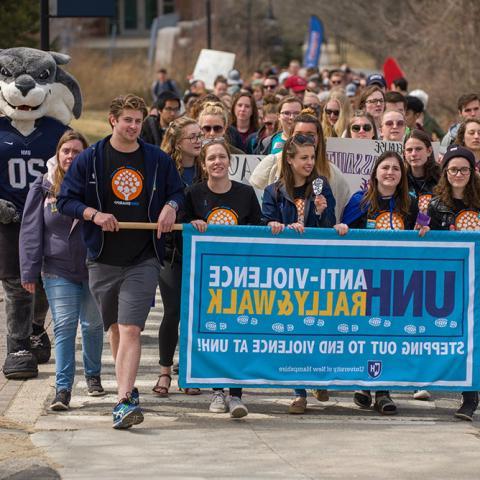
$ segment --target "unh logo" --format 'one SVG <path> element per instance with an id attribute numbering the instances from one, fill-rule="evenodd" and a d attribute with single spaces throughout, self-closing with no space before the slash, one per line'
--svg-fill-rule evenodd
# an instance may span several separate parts
<path id="1" fill-rule="evenodd" d="M 377 378 L 381 375 L 382 367 L 382 362 L 380 361 L 368 361 L 368 375 L 373 378 Z"/>

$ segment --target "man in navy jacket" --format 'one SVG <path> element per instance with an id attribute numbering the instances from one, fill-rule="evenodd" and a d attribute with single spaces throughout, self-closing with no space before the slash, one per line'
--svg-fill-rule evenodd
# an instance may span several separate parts
<path id="1" fill-rule="evenodd" d="M 130 94 L 113 99 L 110 107 L 109 120 L 112 127 L 112 134 L 87 149 L 77 157 L 65 176 L 57 203 L 57 208 L 61 213 L 83 220 L 83 234 L 87 249 L 90 288 L 101 312 L 105 330 L 109 332 L 110 345 L 114 359 L 118 386 L 118 402 L 113 411 L 113 428 L 128 428 L 143 421 L 143 415 L 139 405 L 139 393 L 134 386 L 141 354 L 140 334 L 144 327 L 155 292 L 160 268 L 164 252 L 162 233 L 171 231 L 179 208 L 183 201 L 183 185 L 172 159 L 157 147 L 139 140 L 142 124 L 147 112 L 145 102 L 139 97 Z M 157 232 L 146 230 L 120 230 L 118 221 L 137 222 L 157 222 Z"/>

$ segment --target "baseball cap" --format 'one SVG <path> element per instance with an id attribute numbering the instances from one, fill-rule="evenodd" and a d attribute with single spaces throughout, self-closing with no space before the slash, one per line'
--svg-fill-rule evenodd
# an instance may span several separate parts
<path id="1" fill-rule="evenodd" d="M 295 92 L 301 92 L 306 90 L 307 82 L 304 78 L 301 77 L 296 75 L 291 75 L 293 76 L 288 77 L 284 84 L 285 88 L 289 88 Z"/>
<path id="2" fill-rule="evenodd" d="M 387 87 L 385 79 L 381 74 L 375 73 L 377 74 L 372 74 L 367 77 L 366 84 L 367 86 L 376 85 L 385 88 Z"/>

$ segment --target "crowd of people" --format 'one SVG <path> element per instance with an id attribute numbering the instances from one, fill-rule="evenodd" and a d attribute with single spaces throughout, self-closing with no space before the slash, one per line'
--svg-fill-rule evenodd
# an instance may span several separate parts
<path id="1" fill-rule="evenodd" d="M 458 100 L 458 118 L 445 134 L 427 110 L 428 94 L 421 90 L 408 91 L 407 81 L 401 77 L 388 86 L 382 74 L 358 75 L 347 67 L 323 71 L 302 69 L 296 60 L 284 72 L 258 71 L 245 83 L 237 70 L 216 78 L 211 92 L 202 80 L 192 79 L 184 96 L 162 68 L 152 87 L 153 104 L 149 110 L 143 99 L 131 94 L 112 99 L 108 119 L 113 133 L 90 147 L 80 133 L 69 130 L 62 137 L 46 174 L 38 179 L 28 194 L 19 238 L 22 287 L 32 294 L 42 281 L 52 313 L 55 337 L 56 393 L 51 410 L 68 410 L 75 373 L 75 339 L 78 322 L 82 331 L 84 367 L 89 395 L 105 395 L 101 380 L 103 330 L 108 333 L 118 384 L 118 401 L 113 410 L 113 428 L 128 428 L 143 421 L 139 390 L 134 386 L 141 357 L 140 335 L 159 285 L 165 312 L 159 331 L 159 375 L 152 392 L 160 397 L 168 397 L 178 338 L 182 268 L 182 234 L 172 230 L 175 223 L 191 223 L 201 234 L 212 224 L 269 226 L 273 236 L 288 228 L 302 234 L 305 228 L 333 228 L 341 237 L 354 229 L 416 230 L 423 237 L 430 229 L 456 231 L 472 228 L 463 218 L 471 211 L 478 217 L 480 212 L 480 180 L 477 172 L 480 159 L 480 95 L 464 94 Z M 326 156 L 327 137 L 392 140 L 403 144 L 403 155 L 388 150 L 377 158 L 366 190 L 352 192 L 341 171 Z M 210 411 L 240 418 L 248 414 L 241 388 L 231 388 L 228 397 L 220 386 L 213 390 Z M 246 185 L 229 179 L 230 155 L 240 153 L 265 155 Z M 372 406 L 382 414 L 395 414 L 398 409 L 388 390 L 362 391 L 355 392 L 353 401 L 363 409 Z M 470 421 L 478 405 L 478 392 L 464 392 L 462 405 L 454 415 Z M 307 391 L 299 384 L 288 410 L 293 414 L 304 413 L 307 407 Z M 157 222 L 157 231 L 122 229 L 119 222 Z M 312 393 L 320 402 L 329 399 L 327 390 L 316 390 Z M 431 143 L 441 140 L 442 154 L 435 159 Z M 428 390 L 414 392 L 415 399 L 429 399 Z M 203 393 L 197 388 L 184 388 L 184 394 L 197 395 Z M 261 206 L 252 186 L 264 191 Z"/>

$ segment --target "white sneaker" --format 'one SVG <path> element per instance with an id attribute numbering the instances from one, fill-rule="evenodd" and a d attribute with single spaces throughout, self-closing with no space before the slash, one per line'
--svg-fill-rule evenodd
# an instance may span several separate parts
<path id="1" fill-rule="evenodd" d="M 228 412 L 228 407 L 226 401 L 224 392 L 220 390 L 216 391 L 217 390 L 213 391 L 211 402 L 209 407 L 209 411 L 213 413 L 224 413 Z"/>
<path id="2" fill-rule="evenodd" d="M 413 399 L 418 400 L 429 400 L 431 397 L 430 393 L 426 390 L 415 390 L 413 394 Z"/>
<path id="3" fill-rule="evenodd" d="M 245 406 L 240 398 L 235 396 L 230 396 L 228 404 L 231 418 L 240 418 L 244 417 L 248 415 L 248 410 L 246 406 Z"/>

